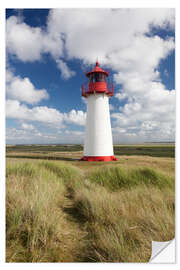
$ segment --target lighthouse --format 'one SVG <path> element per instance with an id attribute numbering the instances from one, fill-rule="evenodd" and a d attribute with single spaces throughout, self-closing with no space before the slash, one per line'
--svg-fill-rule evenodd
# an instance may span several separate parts
<path id="1" fill-rule="evenodd" d="M 87 161 L 108 161 L 117 160 L 114 156 L 111 127 L 109 107 L 109 98 L 113 96 L 114 92 L 113 85 L 109 83 L 107 78 L 109 74 L 108 72 L 101 69 L 98 62 L 96 62 L 96 65 L 92 71 L 86 73 L 86 77 L 88 78 L 88 83 L 82 85 L 82 96 L 87 98 L 87 109 L 86 126 L 84 147 L 84 151 L 83 155 L 82 160 Z"/>

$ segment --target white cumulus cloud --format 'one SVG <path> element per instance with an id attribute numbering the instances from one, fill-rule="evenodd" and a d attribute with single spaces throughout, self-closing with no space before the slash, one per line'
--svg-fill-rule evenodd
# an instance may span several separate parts
<path id="1" fill-rule="evenodd" d="M 52 9 L 48 16 L 47 23 L 47 27 L 43 29 L 39 27 L 31 27 L 18 18 L 19 17 L 12 16 L 7 19 L 7 46 L 8 52 L 14 55 L 23 61 L 29 61 L 40 60 L 43 53 L 49 53 L 56 59 L 63 55 L 63 42 L 69 59 L 72 58 L 82 59 L 84 62 L 93 63 L 97 57 L 105 64 L 111 65 L 115 66 L 120 60 L 114 58 L 122 49 L 131 47 L 130 45 L 138 42 L 137 36 L 141 36 L 150 31 L 151 27 L 154 26 L 165 28 L 172 28 L 174 24 L 174 9 L 160 9 L 76 9 Z"/>
<path id="2" fill-rule="evenodd" d="M 8 99 L 6 102 L 6 114 L 7 118 L 31 121 L 31 122 L 35 121 L 39 122 L 53 126 L 57 128 L 64 128 L 66 123 L 72 123 L 76 125 L 83 126 L 85 123 L 86 115 L 87 114 L 82 111 L 71 110 L 69 113 L 62 113 L 54 108 L 50 108 L 46 106 L 37 106 L 30 108 L 24 104 L 21 103 L 17 100 L 12 100 Z M 32 127 L 26 124 L 22 124 L 22 128 L 27 129 Z"/>
<path id="3" fill-rule="evenodd" d="M 152 26 L 163 27 L 161 28 L 173 27 L 174 23 L 174 9 L 96 9 L 52 9 L 48 17 L 48 29 L 53 35 L 57 35 L 60 33 L 64 33 L 65 41 L 65 48 L 69 58 L 77 58 L 89 63 L 94 63 L 97 57 L 105 64 L 111 65 L 115 66 L 119 61 L 118 54 L 122 49 L 131 47 L 135 42 L 138 43 L 137 36 L 141 36 L 150 31 Z"/>
<path id="4" fill-rule="evenodd" d="M 77 110 L 72 110 L 68 113 L 65 113 L 64 115 L 64 119 L 67 123 L 71 123 L 79 125 L 83 125 L 81 126 L 85 125 L 86 117 L 86 113 L 84 113 L 84 112 L 80 110 L 76 111 Z"/>
<path id="5" fill-rule="evenodd" d="M 34 104 L 39 102 L 44 99 L 48 99 L 50 97 L 45 89 L 36 89 L 32 83 L 29 78 L 22 78 L 19 76 L 14 76 L 12 72 L 11 71 L 7 71 L 7 86 L 6 84 L 7 90 L 7 94 L 9 99 L 13 99 L 17 100 L 31 104 Z"/>
<path id="6" fill-rule="evenodd" d="M 63 114 L 61 113 L 57 110 L 53 108 L 49 108 L 46 106 L 38 106 L 31 108 L 29 108 L 25 105 L 16 100 L 7 100 L 6 105 L 6 116 L 9 118 L 23 120 L 36 121 L 44 123 L 46 123 L 54 125 L 61 127 L 63 119 Z"/>
<path id="7" fill-rule="evenodd" d="M 7 51 L 11 54 L 15 56 L 22 61 L 26 62 L 27 61 L 31 62 L 37 60 L 41 60 L 43 53 L 50 53 L 54 57 L 59 57 L 62 53 L 62 41 L 60 37 L 60 34 L 51 32 L 43 30 L 39 27 L 32 27 L 23 22 L 20 18 L 15 16 L 12 16 L 7 19 L 6 32 L 6 37 Z"/>

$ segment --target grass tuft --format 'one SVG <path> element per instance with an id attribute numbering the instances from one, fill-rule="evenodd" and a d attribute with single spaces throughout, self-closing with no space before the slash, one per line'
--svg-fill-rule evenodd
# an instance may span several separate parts
<path id="1" fill-rule="evenodd" d="M 91 181 L 96 183 L 107 188 L 112 191 L 116 191 L 116 190 L 124 188 L 124 189 L 128 188 L 132 188 L 139 185 L 154 186 L 160 188 L 168 187 L 173 189 L 174 187 L 174 183 L 172 178 L 165 175 L 161 173 L 156 170 L 148 168 L 143 168 L 129 169 L 129 170 L 119 167 L 104 167 L 99 169 L 98 169 L 93 172 L 89 173 L 89 178 Z"/>

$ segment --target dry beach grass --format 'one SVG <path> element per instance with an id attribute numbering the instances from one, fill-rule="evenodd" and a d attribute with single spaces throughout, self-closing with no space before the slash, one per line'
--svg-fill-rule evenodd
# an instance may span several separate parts
<path id="1" fill-rule="evenodd" d="M 151 255 L 151 241 L 168 241 L 174 237 L 174 158 L 122 156 L 118 162 L 96 163 L 81 162 L 76 160 L 68 161 L 44 161 L 33 159 L 7 158 L 6 205 L 6 246 L 6 262 L 13 262 L 132 262 L 147 262 Z"/>

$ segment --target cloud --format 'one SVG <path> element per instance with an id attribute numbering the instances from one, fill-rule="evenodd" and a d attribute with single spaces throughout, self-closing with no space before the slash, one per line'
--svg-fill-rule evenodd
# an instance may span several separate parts
<path id="1" fill-rule="evenodd" d="M 83 125 L 81 126 L 85 125 L 86 117 L 86 113 L 82 112 L 84 111 L 77 110 L 79 111 L 73 110 L 72 110 L 68 113 L 64 113 L 64 120 L 68 123 L 72 123 L 78 125 Z"/>
<path id="2" fill-rule="evenodd" d="M 12 100 L 8 99 L 6 103 L 6 117 L 9 118 L 14 119 L 31 121 L 31 122 L 35 121 L 50 125 L 56 128 L 64 128 L 66 123 L 73 124 L 83 126 L 85 123 L 86 115 L 87 114 L 82 111 L 71 110 L 69 113 L 62 113 L 59 111 L 53 108 L 49 108 L 46 106 L 37 106 L 30 108 L 28 108 L 25 104 L 21 104 L 18 100 Z M 28 128 L 27 123 L 22 126 Z"/>
<path id="3" fill-rule="evenodd" d="M 68 135 L 71 135 L 81 137 L 83 138 L 84 136 L 84 132 L 75 130 L 65 130 L 65 132 L 64 133 Z"/>
<path id="4" fill-rule="evenodd" d="M 83 104 L 87 106 L 87 98 L 86 98 L 82 96 L 81 95 L 81 100 L 83 103 Z M 81 90 L 80 89 L 80 91 L 81 91 Z"/>
<path id="5" fill-rule="evenodd" d="M 52 9 L 49 13 L 47 20 L 47 27 L 43 29 L 39 27 L 32 27 L 28 25 L 16 16 L 12 16 L 7 19 L 6 35 L 7 39 L 7 51 L 23 61 L 31 61 L 40 60 L 44 53 L 50 53 L 56 60 L 65 53 L 66 53 L 69 59 L 72 58 L 82 59 L 85 63 L 93 63 L 98 56 L 104 64 L 113 64 L 110 55 L 113 54 L 117 54 L 124 48 L 128 47 L 133 44 L 136 36 L 140 36 L 150 31 L 152 26 L 155 26 L 163 28 L 172 28 L 174 25 L 174 9 L 151 9 L 146 9 L 62 9 Z"/>
<path id="6" fill-rule="evenodd" d="M 119 99 L 121 101 L 126 99 L 127 98 L 129 97 L 127 95 L 124 91 L 124 93 L 119 93 L 115 94 L 115 97 Z"/>
<path id="7" fill-rule="evenodd" d="M 98 57 L 102 63 L 114 66 L 119 62 L 118 54 L 122 49 L 132 47 L 137 36 L 141 36 L 149 32 L 153 26 L 164 28 L 171 28 L 174 24 L 174 9 L 114 9 L 116 10 L 108 9 L 52 9 L 49 14 L 47 27 L 50 32 L 57 35 L 60 33 L 64 33 L 65 43 L 65 50 L 69 58 L 74 58 L 81 59 L 87 63 L 94 63 L 98 55 Z M 118 57 L 116 59 L 111 57 L 111 54 Z"/>
<path id="8" fill-rule="evenodd" d="M 36 60 L 41 60 L 43 53 L 50 53 L 54 57 L 59 57 L 62 53 L 62 41 L 59 34 L 55 33 L 55 35 L 51 32 L 43 30 L 39 27 L 32 27 L 23 22 L 20 18 L 15 16 L 12 16 L 7 19 L 6 30 L 6 38 L 7 52 L 16 57 L 22 61 L 26 62 L 27 61 L 32 62 Z"/>
<path id="9" fill-rule="evenodd" d="M 7 73 L 7 86 L 6 84 L 7 90 L 7 94 L 9 99 L 14 99 L 16 100 L 25 102 L 29 104 L 34 104 L 39 102 L 44 99 L 48 99 L 50 97 L 45 89 L 36 89 L 32 83 L 31 82 L 29 78 L 22 78 L 19 76 L 14 76 L 12 72 L 8 70 Z"/>
<path id="10" fill-rule="evenodd" d="M 47 143 L 47 141 L 52 142 L 52 141 L 57 139 L 57 136 L 54 134 L 46 132 L 47 133 L 43 132 L 43 133 L 36 129 L 35 128 L 31 129 L 27 128 L 23 129 L 21 127 L 21 129 L 13 127 L 6 129 L 6 138 L 8 142 L 13 143 L 29 143 L 27 144 L 34 143 Z"/>
<path id="11" fill-rule="evenodd" d="M 67 130 L 66 132 L 58 132 L 54 133 L 51 131 L 41 131 L 37 129 L 30 130 L 26 129 L 25 130 L 18 128 L 12 127 L 6 129 L 6 137 L 7 143 L 11 144 L 15 144 L 20 143 L 20 144 L 25 143 L 31 144 L 35 143 L 44 144 L 50 143 L 48 144 L 71 143 L 78 143 L 82 144 L 83 142 L 83 138 L 84 132 L 76 131 L 71 131 Z"/>
<path id="12" fill-rule="evenodd" d="M 7 48 L 8 52 L 17 57 L 21 60 L 24 61 L 31 61 L 38 60 L 41 58 L 41 54 L 43 49 L 42 40 L 42 32 L 41 28 L 37 27 L 33 27 L 33 28 L 29 26 L 23 22 L 19 21 L 19 17 L 12 16 L 7 20 L 6 33 L 6 40 Z"/>
<path id="13" fill-rule="evenodd" d="M 32 124 L 22 123 L 21 128 L 27 130 L 34 130 L 35 128 Z"/>
<path id="14" fill-rule="evenodd" d="M 125 134 L 127 137 L 133 134 L 133 140 L 137 141 L 141 140 L 148 141 L 161 141 L 165 140 L 174 141 L 175 139 L 175 90 L 170 90 L 164 89 L 162 83 L 155 83 L 151 85 L 150 84 L 147 92 L 142 94 L 142 96 L 136 96 L 133 102 L 127 103 L 121 108 L 121 112 L 115 113 L 110 116 L 114 119 L 114 127 L 113 132 L 117 135 L 121 133 L 123 128 Z M 122 141 L 126 139 L 121 137 Z"/>
<path id="15" fill-rule="evenodd" d="M 166 58 L 168 54 L 170 54 L 174 48 L 174 41 L 170 39 L 163 40 L 154 36 L 150 40 L 143 36 L 141 43 L 135 44 L 131 54 L 125 52 L 130 49 L 126 48 L 119 54 L 121 55 L 119 59 L 123 59 L 126 55 L 127 62 L 114 77 L 116 83 L 121 85 L 121 90 L 115 96 L 120 102 L 125 101 L 125 104 L 120 106 L 120 112 L 111 116 L 116 120 L 114 124 L 117 128 L 116 131 L 118 132 L 118 127 L 122 127 L 126 129 L 126 135 L 130 134 L 132 139 L 149 141 L 163 140 L 174 140 L 175 132 L 175 90 L 170 89 L 166 89 L 161 80 L 160 74 L 157 70 L 159 64 L 161 60 Z M 132 131 L 131 127 L 137 127 Z"/>
<path id="16" fill-rule="evenodd" d="M 28 108 L 26 105 L 22 104 L 20 104 L 20 102 L 16 100 L 7 100 L 6 105 L 6 115 L 8 118 L 15 119 L 25 120 L 32 121 L 36 121 L 40 122 L 57 126 L 61 127 L 63 119 L 63 114 L 61 113 L 57 110 L 53 108 L 49 108 L 46 106 L 37 106 L 32 108 Z"/>
<path id="17" fill-rule="evenodd" d="M 12 141 L 10 140 L 15 140 L 17 142 L 16 140 L 20 140 L 22 143 L 22 139 L 25 140 L 26 140 L 26 136 L 27 134 L 26 130 L 14 128 L 10 127 L 12 128 L 6 128 L 6 139 Z M 28 137 L 27 139 L 29 139 Z"/>
<path id="18" fill-rule="evenodd" d="M 68 79 L 72 77 L 73 75 L 74 77 L 76 73 L 68 68 L 67 64 L 61 60 L 60 59 L 58 60 L 58 59 L 56 60 L 57 66 L 60 70 L 61 72 L 61 77 L 64 79 Z"/>

